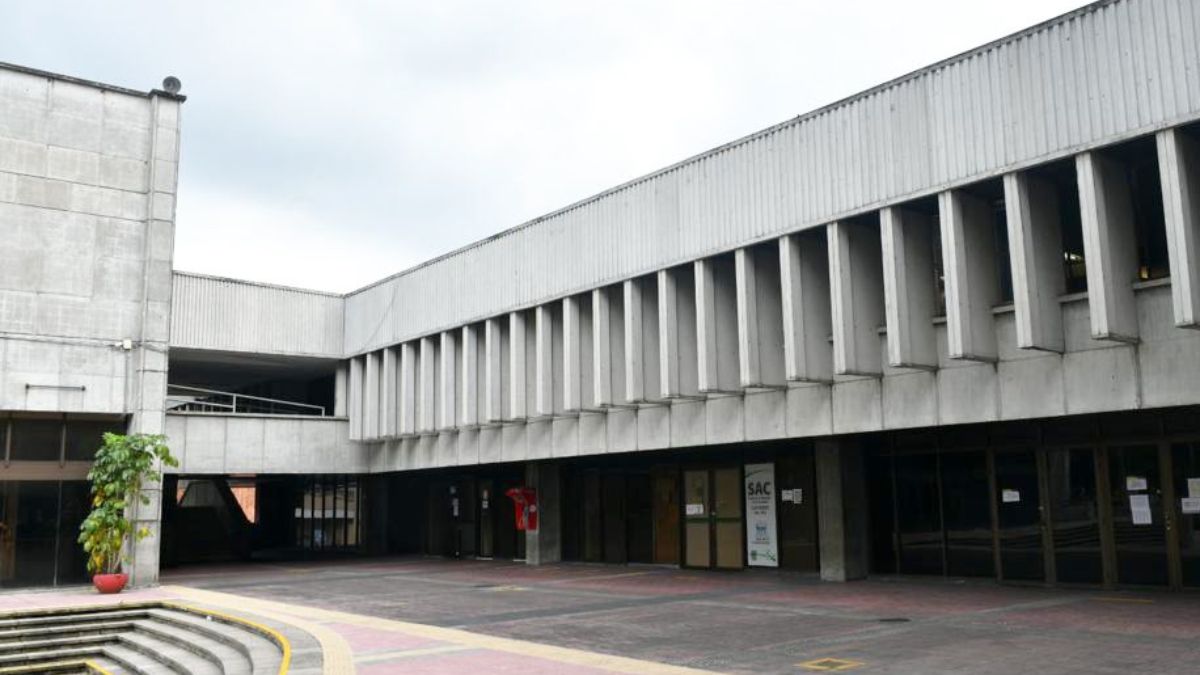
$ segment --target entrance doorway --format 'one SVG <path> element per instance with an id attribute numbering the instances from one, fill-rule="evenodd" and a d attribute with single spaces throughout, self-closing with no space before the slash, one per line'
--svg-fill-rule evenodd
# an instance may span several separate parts
<path id="1" fill-rule="evenodd" d="M 685 469 L 683 475 L 685 530 L 685 553 L 684 566 L 697 568 L 740 569 L 744 566 L 743 503 L 741 467 L 732 467 Z"/>

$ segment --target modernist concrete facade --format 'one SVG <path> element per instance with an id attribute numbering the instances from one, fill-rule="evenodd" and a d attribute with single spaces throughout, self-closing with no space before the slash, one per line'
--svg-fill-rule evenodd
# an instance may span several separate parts
<path id="1" fill-rule="evenodd" d="M 0 201 L 9 231 L 0 255 L 25 262 L 0 270 L 0 409 L 128 414 L 135 430 L 165 430 L 182 462 L 180 476 L 357 475 L 379 529 L 372 550 L 390 550 L 400 519 L 394 488 L 406 475 L 447 481 L 455 522 L 461 521 L 459 478 L 512 470 L 541 492 L 543 525 L 522 540 L 531 563 L 569 557 L 573 468 L 667 462 L 685 492 L 696 466 L 808 457 L 817 496 L 811 531 L 820 574 L 833 580 L 861 577 L 886 545 L 904 572 L 904 540 L 902 488 L 870 526 L 867 513 L 882 499 L 870 474 L 893 486 L 904 437 L 980 429 L 992 506 L 988 531 L 999 577 L 1009 500 L 1002 435 L 1029 431 L 1043 507 L 1051 504 L 1057 423 L 1088 425 L 1095 479 L 1096 548 L 1105 584 L 1126 583 L 1123 545 L 1109 502 L 1152 492 L 1156 526 L 1194 527 L 1170 479 L 1200 401 L 1200 121 L 1200 10 L 1189 0 L 1105 0 L 651 174 L 343 296 L 169 271 L 180 97 L 135 93 L 17 68 L 0 68 Z M 319 416 L 220 408 L 202 394 L 175 400 L 165 395 L 168 341 L 172 384 L 239 391 L 246 377 L 218 373 L 258 368 L 264 381 L 295 368 L 329 389 Z M 1107 444 L 1116 419 L 1149 422 L 1163 474 L 1147 488 L 1109 486 L 1124 449 Z M 1165 584 L 1189 585 L 1187 542 L 1164 541 Z M 937 517 L 943 574 L 953 570 L 953 529 L 944 514 Z M 1050 516 L 1029 526 L 1052 555 L 1056 542 Z M 157 559 L 140 550 L 138 574 L 152 581 Z M 892 519 L 895 529 L 875 543 L 868 531 Z M 937 440 L 937 456 L 974 445 Z M 1047 553 L 1045 580 L 1064 579 Z M 440 520 L 422 511 L 428 539 Z M 678 563 L 691 561 L 685 531 Z M 490 487 L 471 498 L 487 507 Z"/>

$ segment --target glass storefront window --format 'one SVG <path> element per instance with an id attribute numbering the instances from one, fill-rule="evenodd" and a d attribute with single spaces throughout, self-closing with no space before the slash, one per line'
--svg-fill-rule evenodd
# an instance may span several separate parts
<path id="1" fill-rule="evenodd" d="M 1092 448 L 1054 448 L 1047 455 L 1049 493 L 1057 578 L 1059 582 L 1096 584 L 1103 582 L 1103 573 L 1095 464 Z"/>
<path id="2" fill-rule="evenodd" d="M 86 582 L 85 557 L 76 541 L 78 529 L 87 511 L 89 486 L 85 481 L 8 481 L 0 482 L 0 587 L 25 587 Z"/>
<path id="3" fill-rule="evenodd" d="M 1174 480 L 1175 503 L 1178 524 L 1176 528 L 1178 543 L 1180 550 L 1183 586 L 1200 587 L 1200 513 L 1196 512 L 1200 504 L 1200 442 L 1174 444 L 1171 449 Z"/>
<path id="4" fill-rule="evenodd" d="M 59 419 L 12 419 L 11 424 L 11 461 L 60 461 L 63 421 Z"/>

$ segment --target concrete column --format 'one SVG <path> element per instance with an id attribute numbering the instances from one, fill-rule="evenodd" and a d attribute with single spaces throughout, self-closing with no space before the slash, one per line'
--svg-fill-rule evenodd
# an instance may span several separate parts
<path id="1" fill-rule="evenodd" d="M 363 414 L 362 403 L 363 381 L 363 356 L 357 356 L 349 359 L 348 378 L 349 391 L 348 396 L 349 434 L 350 440 L 357 441 L 363 439 Z"/>
<path id="2" fill-rule="evenodd" d="M 624 402 L 629 403 L 643 402 L 646 398 L 645 380 L 643 376 L 643 290 L 636 280 L 631 279 L 623 282 L 624 336 L 624 363 L 625 381 Z"/>
<path id="3" fill-rule="evenodd" d="M 670 270 L 662 270 L 657 273 L 658 308 L 660 397 L 665 398 L 679 397 L 681 391 L 680 384 L 678 298 L 675 274 Z"/>
<path id="4" fill-rule="evenodd" d="M 478 328 L 473 325 L 462 326 L 461 332 L 460 397 L 460 421 L 463 426 L 473 426 L 479 424 L 480 420 L 478 403 L 479 391 L 478 347 L 479 341 Z"/>
<path id="5" fill-rule="evenodd" d="M 554 386 L 553 376 L 554 372 L 553 345 L 553 314 L 550 305 L 539 305 L 535 313 L 535 386 L 536 416 L 550 416 L 554 414 Z"/>
<path id="6" fill-rule="evenodd" d="M 785 235 L 779 241 L 785 372 L 786 379 L 793 381 L 830 382 L 833 374 L 833 355 L 829 337 L 832 333 L 828 255 L 824 234 Z"/>
<path id="7" fill-rule="evenodd" d="M 381 363 L 380 352 L 370 352 L 365 355 L 364 378 L 364 437 L 369 439 L 378 438 L 380 434 L 380 402 L 379 398 L 380 390 L 380 373 Z"/>
<path id="8" fill-rule="evenodd" d="M 423 433 L 433 431 L 437 425 L 436 408 L 437 344 L 432 336 L 427 336 L 420 339 L 420 352 L 418 381 L 419 385 L 418 412 L 418 431 Z"/>
<path id="9" fill-rule="evenodd" d="M 827 226 L 834 369 L 835 374 L 877 376 L 882 376 L 882 357 L 879 344 L 878 327 L 885 321 L 880 241 L 879 233 L 867 226 L 848 222 L 835 222 Z"/>
<path id="10" fill-rule="evenodd" d="M 596 406 L 608 406 L 614 403 L 611 382 L 611 335 L 609 298 L 606 289 L 600 288 L 593 291 L 592 299 L 593 319 L 592 324 L 593 350 L 593 383 L 594 387 L 593 402 Z"/>
<path id="11" fill-rule="evenodd" d="M 348 390 L 349 368 L 349 361 L 341 361 L 337 366 L 335 372 L 335 386 L 333 415 L 341 417 L 348 415 Z"/>
<path id="12" fill-rule="evenodd" d="M 503 398 L 501 334 L 502 329 L 500 325 L 501 318 L 495 317 L 487 320 L 485 324 L 485 374 L 484 421 L 488 423 L 500 422 L 503 418 Z"/>
<path id="13" fill-rule="evenodd" d="M 399 396 L 398 426 L 400 435 L 410 435 L 416 433 L 417 427 L 417 362 L 418 358 L 416 345 L 410 341 L 400 345 L 400 381 L 398 386 Z"/>
<path id="14" fill-rule="evenodd" d="M 392 346 L 381 351 L 380 397 L 381 418 L 380 431 L 382 436 L 387 437 L 395 436 L 398 432 L 398 365 L 398 351 Z"/>
<path id="15" fill-rule="evenodd" d="M 537 489 L 539 528 L 535 531 L 526 531 L 526 562 L 530 565 L 537 565 L 555 563 L 562 560 L 561 544 L 562 540 L 561 534 L 562 526 L 561 513 L 562 507 L 561 468 L 556 462 L 531 462 L 526 465 L 526 485 Z"/>
<path id="16" fill-rule="evenodd" d="M 933 219 L 922 213 L 897 207 L 888 207 L 881 211 L 881 250 L 884 285 L 888 364 L 894 367 L 934 369 L 938 366 L 937 344 L 933 321 L 936 310 L 936 294 L 933 255 Z"/>
<path id="17" fill-rule="evenodd" d="M 1017 344 L 1019 348 L 1063 352 L 1065 348 L 1062 315 L 1059 298 L 1065 291 L 1060 205 L 1053 185 L 1021 171 L 1004 176 L 1006 215 L 1012 276 Z"/>
<path id="18" fill-rule="evenodd" d="M 815 461 L 817 486 L 820 569 L 821 579 L 828 581 L 847 581 L 865 578 L 868 572 L 869 538 L 865 477 L 861 448 L 852 441 L 828 439 L 815 441 Z"/>
<path id="19" fill-rule="evenodd" d="M 1133 284 L 1137 279 L 1138 260 L 1134 231 L 1131 193 L 1122 164 L 1094 152 L 1076 155 L 1076 166 L 1079 194 L 1092 338 L 1136 343 L 1139 334 Z"/>
<path id="20" fill-rule="evenodd" d="M 1168 129 L 1158 133 L 1156 138 L 1163 198 L 1175 323 L 1179 327 L 1200 328 L 1200 141 L 1178 129 Z"/>
<path id="21" fill-rule="evenodd" d="M 457 422 L 457 391 L 459 359 L 457 357 L 457 334 L 451 330 L 440 333 L 440 367 L 438 380 L 439 386 L 439 419 L 438 426 L 442 429 L 451 429 L 455 427 Z"/>
<path id="22" fill-rule="evenodd" d="M 508 389 L 509 401 L 509 419 L 524 419 L 528 416 L 527 403 L 527 358 L 526 347 L 527 337 L 526 333 L 527 323 L 525 314 L 521 312 L 510 312 L 509 317 L 509 385 Z"/>
<path id="23" fill-rule="evenodd" d="M 582 369 L 585 365 L 582 354 L 582 341 L 580 319 L 580 300 L 578 296 L 568 296 L 562 300 L 563 324 L 563 406 L 566 411 L 579 411 L 582 407 Z"/>
<path id="24" fill-rule="evenodd" d="M 948 354 L 950 358 L 993 362 L 999 358 L 992 309 L 998 301 L 999 289 L 996 273 L 996 259 L 993 210 L 986 202 L 959 190 L 951 190 L 939 194 L 939 205 L 946 307 Z"/>

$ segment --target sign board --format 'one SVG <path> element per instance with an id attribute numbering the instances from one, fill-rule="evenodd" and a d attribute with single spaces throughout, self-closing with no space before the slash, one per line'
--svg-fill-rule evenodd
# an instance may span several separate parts
<path id="1" fill-rule="evenodd" d="M 778 567 L 778 548 L 776 519 L 775 474 L 773 462 L 761 464 L 746 464 L 745 469 L 745 497 L 747 558 L 749 566 Z"/>
<path id="2" fill-rule="evenodd" d="M 705 513 L 705 504 L 695 503 L 693 504 L 687 504 L 685 510 L 686 516 L 703 516 Z"/>
<path id="3" fill-rule="evenodd" d="M 1190 477 L 1187 479 L 1188 493 L 1188 498 L 1200 498 L 1200 478 Z"/>
<path id="4" fill-rule="evenodd" d="M 1149 502 L 1149 496 L 1145 494 L 1136 494 L 1129 497 L 1132 521 L 1133 525 L 1152 525 L 1152 520 L 1151 510 Z"/>
<path id="5" fill-rule="evenodd" d="M 1200 498 L 1191 497 L 1181 498 L 1181 510 L 1183 514 L 1200 514 Z"/>
<path id="6" fill-rule="evenodd" d="M 1141 491 L 1147 489 L 1147 481 L 1145 477 L 1137 476 L 1126 476 L 1126 491 Z"/>
<path id="7" fill-rule="evenodd" d="M 1002 489 L 1002 503 L 1015 503 L 1020 502 L 1020 493 L 1018 490 L 1008 489 Z"/>

